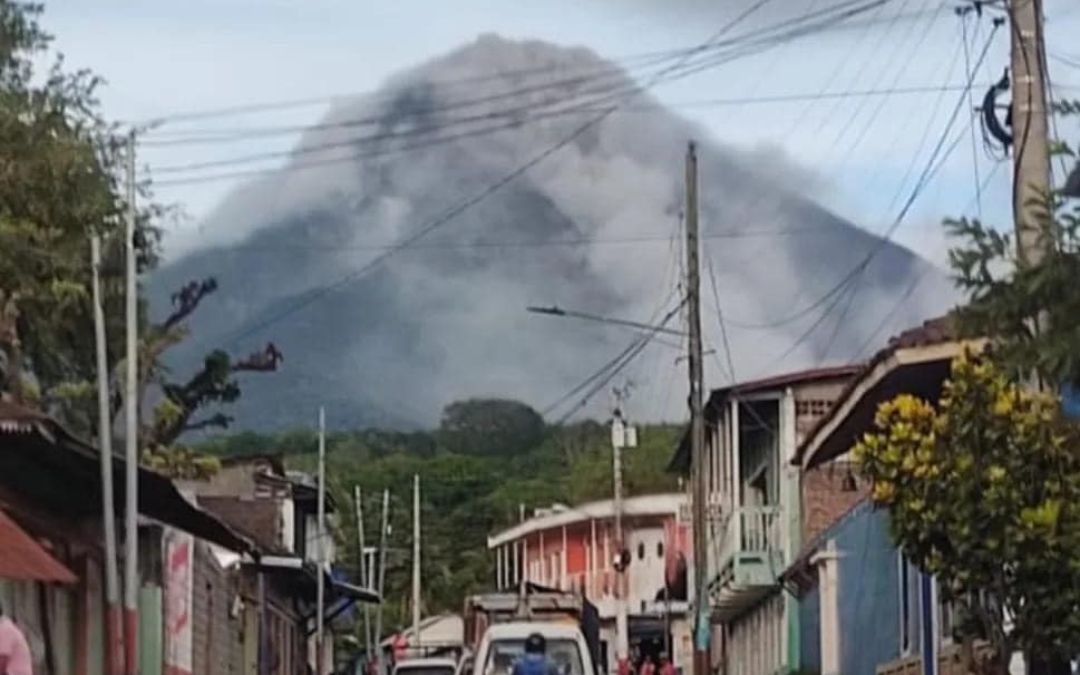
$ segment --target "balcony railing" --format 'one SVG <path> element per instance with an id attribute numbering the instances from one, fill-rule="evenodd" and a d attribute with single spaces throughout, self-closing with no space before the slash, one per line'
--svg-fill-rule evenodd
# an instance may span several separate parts
<path id="1" fill-rule="evenodd" d="M 782 552 L 784 548 L 782 537 L 781 518 L 782 510 L 780 506 L 746 506 L 736 508 L 727 522 L 719 557 L 716 563 L 718 573 L 731 564 L 736 554 L 743 553 L 769 553 Z"/>

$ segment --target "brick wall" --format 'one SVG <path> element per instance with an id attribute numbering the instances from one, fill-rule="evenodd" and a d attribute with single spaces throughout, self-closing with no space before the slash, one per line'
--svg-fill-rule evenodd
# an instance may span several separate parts
<path id="1" fill-rule="evenodd" d="M 837 460 L 804 472 L 802 479 L 802 542 L 807 543 L 855 505 L 868 494 L 869 482 L 859 476 L 850 461 Z M 852 478 L 855 482 L 855 490 L 845 489 L 845 479 L 849 482 Z"/>

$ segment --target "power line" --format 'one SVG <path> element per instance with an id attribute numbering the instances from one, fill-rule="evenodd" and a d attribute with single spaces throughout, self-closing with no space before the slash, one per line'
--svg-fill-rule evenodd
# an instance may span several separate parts
<path id="1" fill-rule="evenodd" d="M 484 200 L 529 170 L 574 141 L 582 134 L 604 120 L 617 108 L 617 104 L 610 109 L 579 126 L 561 140 L 549 147 L 473 196 L 460 203 L 404 239 L 393 248 L 387 250 L 356 270 L 331 283 L 314 288 L 303 294 L 286 308 L 248 327 L 235 332 L 226 342 L 231 344 L 256 333 L 268 326 L 290 316 L 337 289 L 352 282 L 399 251 L 414 244 L 428 234 Z M 759 0 L 730 22 L 711 38 L 711 43 L 755 12 L 770 0 Z M 653 83 L 647 83 L 646 91 Z"/>
<path id="2" fill-rule="evenodd" d="M 833 91 L 804 92 L 785 94 L 773 94 L 697 99 L 651 104 L 622 106 L 617 113 L 622 114 L 647 113 L 658 114 L 672 108 L 684 109 L 780 103 L 813 102 L 824 100 L 843 100 L 852 98 L 922 94 L 962 90 L 965 85 L 959 84 L 913 86 L 885 88 L 868 88 Z M 264 127 L 259 129 L 225 128 L 198 131 L 199 136 L 176 137 L 162 140 L 140 141 L 140 145 L 150 147 L 167 147 L 179 145 L 210 145 L 246 141 L 256 137 L 294 134 L 307 131 L 346 128 L 357 126 L 351 119 L 346 121 L 294 126 Z M 583 107 L 574 111 L 594 112 L 600 109 Z M 514 108 L 503 112 L 508 116 L 521 108 Z M 455 123 L 462 120 L 449 120 Z"/>
<path id="3" fill-rule="evenodd" d="M 715 275 L 712 258 L 707 247 L 703 247 L 705 253 L 706 265 L 714 300 L 716 313 L 721 335 L 722 344 L 730 377 L 730 381 L 733 385 L 737 380 L 737 376 L 733 361 L 732 352 L 729 341 L 722 311 L 721 302 Z"/>
<path id="4" fill-rule="evenodd" d="M 416 244 L 408 248 L 414 250 L 458 250 L 491 249 L 499 250 L 549 248 L 608 245 L 666 244 L 671 237 L 658 234 L 620 237 L 581 237 L 572 239 L 507 241 L 435 242 Z M 272 253 L 297 250 L 334 252 L 349 251 L 386 251 L 397 247 L 399 242 L 383 244 L 321 244 L 317 245 L 293 244 L 246 244 L 228 245 L 221 249 L 228 253 L 239 252 L 261 252 Z M 700 239 L 712 240 L 749 239 L 779 236 L 830 233 L 831 229 L 812 226 L 795 226 L 791 227 L 754 229 L 739 231 L 705 233 Z"/>
<path id="5" fill-rule="evenodd" d="M 805 308 L 784 318 L 760 323 L 736 322 L 729 319 L 729 323 L 744 328 L 771 328 L 793 322 L 814 311 L 827 303 L 863 272 L 872 260 L 888 243 L 929 180 L 940 167 L 942 163 L 935 163 L 949 138 L 949 134 L 966 99 L 966 89 L 960 96 L 936 145 L 924 169 L 904 204 L 895 219 L 856 266 L 822 296 Z M 986 56 L 994 36 L 992 32 L 986 41 L 975 70 Z M 942 159 L 947 158 L 955 146 L 955 140 Z M 970 87 L 972 83 L 970 78 L 966 87 Z"/>
<path id="6" fill-rule="evenodd" d="M 308 107 L 370 95 L 372 92 L 350 91 L 319 96 L 290 99 L 281 99 L 211 108 L 182 111 L 155 116 L 138 124 L 152 123 L 157 125 L 172 124 L 208 119 L 223 118 Z M 461 85 L 469 85 L 515 77 L 543 74 L 567 69 L 562 63 L 501 71 L 495 73 L 448 79 L 431 80 L 425 83 L 433 86 L 450 87 Z M 616 64 L 642 62 L 638 67 L 648 66 L 655 62 L 686 54 L 688 48 L 682 47 L 617 57 L 608 60 Z M 849 22 L 833 27 L 839 30 L 854 28 L 875 23 L 871 20 L 863 22 Z M 918 18 L 917 13 L 907 13 L 894 17 L 899 19 Z M 729 45 L 730 41 L 712 43 L 709 48 Z M 606 64 L 595 68 L 596 73 L 611 69 Z M 852 2 L 842 2 L 829 9 L 839 8 Z M 815 13 L 806 13 L 803 18 L 812 17 Z M 702 47 L 695 47 L 690 49 L 701 52 Z M 162 135 L 161 131 L 154 135 Z"/>
<path id="7" fill-rule="evenodd" d="M 704 48 L 689 49 L 682 62 L 658 71 L 644 89 L 634 84 L 624 86 L 623 90 L 609 93 L 608 98 L 623 98 L 640 94 L 657 84 L 683 79 L 703 70 L 715 67 L 754 52 L 753 48 L 768 49 L 784 41 L 798 38 L 847 18 L 865 12 L 891 0 L 876 0 L 826 17 L 817 24 L 800 26 L 756 42 L 751 41 L 743 52 L 722 53 L 702 63 L 687 66 L 686 62 Z M 370 137 L 357 137 L 310 147 L 303 147 L 289 151 L 268 152 L 237 158 L 160 167 L 158 173 L 183 173 L 230 165 L 300 156 L 311 153 L 340 148 L 348 148 L 375 140 L 403 138 L 440 131 L 448 125 L 433 125 L 418 131 L 385 133 Z M 262 173 L 267 170 L 256 170 L 159 181 L 158 186 L 182 185 Z M 374 157 L 402 150 L 398 148 L 377 150 L 372 153 L 357 153 L 347 157 L 292 165 L 269 172 L 292 171 L 309 166 Z M 511 120 L 511 122 L 431 140 L 431 144 L 442 144 L 452 140 L 508 129 L 521 125 L 524 120 Z M 578 106 L 565 109 L 545 112 L 531 118 L 540 119 L 586 111 Z M 485 113 L 466 120 L 469 123 L 500 118 L 501 114 L 497 111 Z M 766 33 L 793 21 L 789 19 L 757 33 Z M 407 149 L 431 147 L 427 142 Z M 614 110 L 604 109 L 601 114 L 609 114 Z M 836 5 L 856 4 L 850 1 Z M 603 103 L 603 98 L 591 104 Z"/>

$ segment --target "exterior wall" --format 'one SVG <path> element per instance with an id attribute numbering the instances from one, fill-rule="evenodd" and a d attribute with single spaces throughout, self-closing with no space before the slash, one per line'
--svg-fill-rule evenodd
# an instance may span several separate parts
<path id="1" fill-rule="evenodd" d="M 730 675 L 771 675 L 786 670 L 786 627 L 785 598 L 783 592 L 778 590 L 766 599 L 756 605 L 748 612 L 726 625 L 726 672 Z"/>
<path id="2" fill-rule="evenodd" d="M 840 637 L 842 674 L 851 675 L 874 674 L 878 664 L 892 660 L 899 656 L 900 615 L 899 598 L 898 553 L 889 535 L 887 512 L 873 509 L 865 502 L 847 519 L 841 522 L 835 533 L 836 550 L 839 555 L 839 593 Z"/>
<path id="3" fill-rule="evenodd" d="M 813 587 L 800 600 L 798 606 L 800 631 L 800 666 L 805 672 L 821 673 L 821 649 L 820 598 L 818 587 Z"/>
<path id="4" fill-rule="evenodd" d="M 193 602 L 193 675 L 202 675 L 239 673 L 242 662 L 243 650 L 241 626 L 231 618 L 230 612 L 235 595 L 234 583 L 226 571 L 219 567 L 213 555 L 205 544 L 197 543 L 195 547 Z"/>
<path id="5" fill-rule="evenodd" d="M 865 497 L 869 491 L 869 484 L 856 476 L 851 462 L 838 460 L 820 466 L 802 473 L 801 538 L 802 542 L 810 542 L 828 527 Z M 844 481 L 851 478 L 855 478 L 855 491 L 845 491 Z"/>

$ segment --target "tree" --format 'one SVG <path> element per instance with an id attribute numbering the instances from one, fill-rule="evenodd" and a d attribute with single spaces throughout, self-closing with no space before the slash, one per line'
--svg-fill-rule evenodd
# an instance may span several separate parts
<path id="1" fill-rule="evenodd" d="M 1050 661 L 1066 662 L 1080 651 L 1080 432 L 1061 417 L 1055 398 L 1019 387 L 989 359 L 965 357 L 955 361 L 936 411 L 930 403 L 906 394 L 879 406 L 873 429 L 855 447 L 854 454 L 873 483 L 872 500 L 889 510 L 893 536 L 907 559 L 937 577 L 945 599 L 956 603 L 965 618 L 959 628 L 968 645 L 976 637 L 990 641 L 996 657 L 986 666 L 991 672 L 1006 673 L 1009 656 L 1017 648 Z"/>
<path id="2" fill-rule="evenodd" d="M 532 408 L 520 402 L 502 399 L 470 399 L 449 404 L 443 411 L 439 436 L 442 446 L 450 451 L 468 454 L 512 456 L 528 450 L 543 440 L 545 431 L 544 419 Z"/>
<path id="3" fill-rule="evenodd" d="M 68 74 L 59 58 L 43 79 L 33 68 L 52 41 L 39 25 L 40 5 L 0 0 L 0 155 L 0 395 L 44 408 L 80 435 L 90 436 L 96 427 L 96 368 L 90 292 L 89 238 L 96 231 L 103 239 L 102 289 L 109 340 L 106 349 L 109 361 L 118 365 L 111 379 L 114 417 L 123 405 L 121 394 L 124 308 L 123 223 L 127 208 L 116 178 L 123 155 L 123 141 L 99 113 L 96 92 L 102 80 L 86 70 Z M 219 412 L 196 419 L 196 413 L 210 406 L 235 400 L 240 394 L 236 373 L 274 371 L 282 357 L 273 345 L 236 362 L 219 350 L 207 356 L 202 369 L 183 382 L 173 382 L 162 364 L 163 353 L 189 335 L 184 322 L 217 286 L 213 278 L 187 284 L 173 296 L 173 312 L 160 324 L 150 325 L 144 303 L 140 303 L 139 403 L 145 400 L 151 387 L 163 394 L 150 423 L 140 430 L 140 441 L 150 454 L 176 452 L 153 463 L 179 476 L 201 471 L 213 462 L 194 461 L 188 449 L 173 448 L 181 434 L 194 429 L 227 426 L 231 418 Z M 159 230 L 156 224 L 172 210 L 155 203 L 146 185 L 140 185 L 135 240 L 137 265 L 143 273 L 157 264 Z"/>
<path id="4" fill-rule="evenodd" d="M 992 341 L 996 359 L 1013 377 L 1026 379 L 1035 374 L 1041 382 L 1056 386 L 1064 384 L 1080 387 L 1080 332 L 1075 330 L 1076 318 L 1080 313 L 1080 241 L 1080 202 L 1068 198 L 1060 191 L 1041 197 L 1036 211 L 1038 224 L 1042 232 L 1040 244 L 1046 254 L 1035 264 L 1026 264 L 1018 257 L 1013 236 L 973 219 L 948 220 L 945 224 L 948 234 L 959 243 L 949 251 L 949 260 L 959 287 L 966 295 L 966 303 L 956 310 L 959 326 L 966 336 L 989 337 Z M 1061 103 L 1057 111 L 1064 113 L 1080 112 L 1080 103 Z M 1056 154 L 1072 155 L 1073 151 L 1065 144 L 1055 145 Z"/>
<path id="5" fill-rule="evenodd" d="M 65 72 L 60 58 L 43 77 L 33 68 L 52 41 L 39 25 L 40 6 L 4 0 L 0 3 L 0 178 L 0 391 L 17 400 L 36 402 L 63 413 L 70 398 L 89 397 L 93 392 L 80 384 L 91 380 L 94 367 L 93 341 L 85 339 L 91 320 L 89 299 L 89 232 L 99 231 L 107 243 L 105 285 L 108 301 L 119 308 L 121 286 L 115 237 L 124 207 L 115 179 L 121 148 L 112 128 L 98 115 L 95 93 L 102 81 L 87 71 Z M 156 260 L 157 231 L 150 222 L 163 211 L 150 205 L 139 214 L 138 241 L 140 262 L 145 268 Z"/>
<path id="6" fill-rule="evenodd" d="M 215 350 L 205 357 L 202 368 L 183 382 L 172 381 L 161 364 L 162 355 L 168 348 L 187 338 L 188 330 L 184 322 L 197 308 L 202 300 L 217 289 L 216 280 L 209 278 L 199 282 L 190 282 L 173 296 L 174 311 L 161 323 L 150 327 L 140 346 L 140 360 L 145 365 L 140 368 L 139 402 L 146 400 L 148 387 L 155 386 L 160 389 L 161 399 L 154 408 L 150 423 L 140 430 L 140 446 L 143 450 L 143 460 L 150 467 L 175 478 L 202 478 L 217 471 L 220 463 L 214 458 L 201 455 L 178 443 L 180 436 L 189 431 L 211 428 L 227 429 L 234 419 L 219 411 L 196 419 L 197 414 L 212 406 L 235 401 L 242 394 L 235 375 L 242 372 L 270 372 L 276 370 L 283 357 L 273 343 L 243 359 L 234 360 L 223 350 Z"/>

